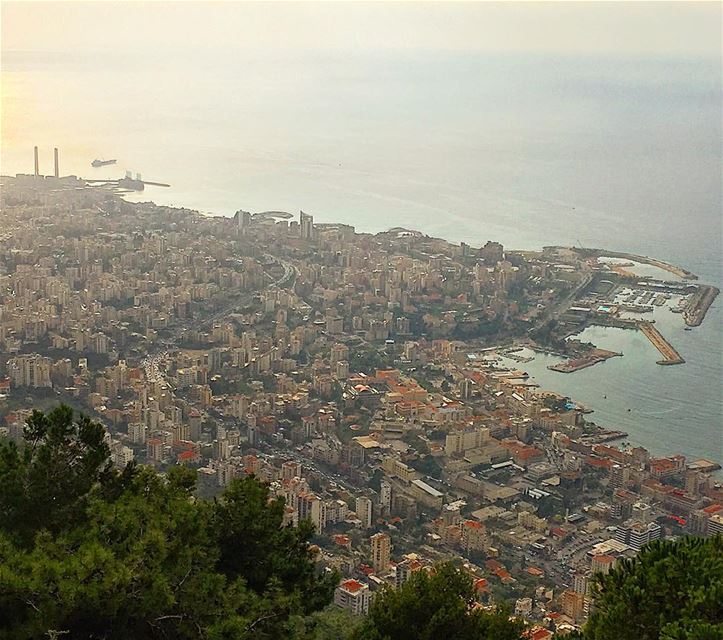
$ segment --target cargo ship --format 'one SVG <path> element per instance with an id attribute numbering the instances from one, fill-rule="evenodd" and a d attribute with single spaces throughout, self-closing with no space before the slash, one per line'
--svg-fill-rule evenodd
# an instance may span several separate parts
<path id="1" fill-rule="evenodd" d="M 116 159 L 104 160 L 96 159 L 92 161 L 91 166 L 94 167 L 98 167 L 115 164 L 117 161 Z"/>

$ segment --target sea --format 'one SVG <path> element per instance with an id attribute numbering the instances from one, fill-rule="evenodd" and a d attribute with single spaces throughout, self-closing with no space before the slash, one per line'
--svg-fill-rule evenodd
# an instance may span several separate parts
<path id="1" fill-rule="evenodd" d="M 41 172 L 52 173 L 52 147 L 59 147 L 61 173 L 93 178 L 119 178 L 127 171 L 172 187 L 150 187 L 134 199 L 192 208 L 214 215 L 232 216 L 236 211 L 303 210 L 320 222 L 344 222 L 368 233 L 401 226 L 477 247 L 492 239 L 511 249 L 537 249 L 550 244 L 605 248 L 653 256 L 693 271 L 704 282 L 723 288 L 721 166 L 721 59 L 664 57 L 501 53 L 302 51 L 291 54 L 205 51 L 169 56 L 160 49 L 139 55 L 109 51 L 98 54 L 2 52 L 2 174 L 32 173 L 34 144 L 40 147 Z M 625 355 L 576 373 L 564 374 L 547 370 L 555 356 L 538 355 L 523 367 L 542 387 L 565 394 L 594 410 L 591 418 L 604 427 L 628 431 L 628 441 L 645 446 L 657 455 L 677 453 L 723 461 L 723 302 L 719 296 L 701 326 L 684 332 L 682 317 L 661 306 L 653 312 L 657 325 L 687 362 L 679 366 L 657 366 L 658 353 L 640 332 L 591 327 L 581 337 Z M 115 165 L 94 169 L 89 165 L 94 158 L 118 159 Z M 638 265 L 641 275 L 672 277 Z"/>

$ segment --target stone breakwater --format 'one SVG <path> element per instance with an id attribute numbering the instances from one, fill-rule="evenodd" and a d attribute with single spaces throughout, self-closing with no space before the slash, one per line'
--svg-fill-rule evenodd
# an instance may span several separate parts
<path id="1" fill-rule="evenodd" d="M 672 365 L 685 363 L 685 361 L 680 355 L 655 327 L 649 322 L 640 322 L 638 326 L 642 332 L 658 350 L 663 356 L 662 360 L 656 362 L 660 365 Z"/>
<path id="2" fill-rule="evenodd" d="M 689 326 L 699 326 L 702 322 L 708 310 L 719 293 L 719 289 L 715 287 L 707 285 L 699 285 L 698 289 L 691 298 L 683 315 L 685 323 Z"/>

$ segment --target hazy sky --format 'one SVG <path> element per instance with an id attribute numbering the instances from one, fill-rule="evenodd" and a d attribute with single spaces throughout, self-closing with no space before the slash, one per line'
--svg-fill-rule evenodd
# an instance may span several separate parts
<path id="1" fill-rule="evenodd" d="M 125 2 L 2 2 L 2 50 L 89 52 L 106 50 L 145 52 L 156 55 L 183 50 L 211 48 L 227 45 L 235 50 L 334 49 L 386 49 L 477 50 L 720 56 L 721 38 L 721 2 L 546 2 L 432 3 L 410 2 L 335 3 Z"/>

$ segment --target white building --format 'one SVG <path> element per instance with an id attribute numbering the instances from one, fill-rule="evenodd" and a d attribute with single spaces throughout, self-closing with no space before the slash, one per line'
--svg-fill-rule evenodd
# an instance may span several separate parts
<path id="1" fill-rule="evenodd" d="M 355 508 L 356 513 L 364 528 L 371 528 L 373 521 L 373 507 L 371 499 L 365 496 L 356 497 Z"/>
<path id="2" fill-rule="evenodd" d="M 371 596 L 368 585 L 353 579 L 350 579 L 343 582 L 336 588 L 334 596 L 334 603 L 338 606 L 349 611 L 354 615 L 364 615 L 368 613 Z"/>

